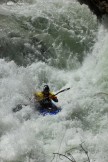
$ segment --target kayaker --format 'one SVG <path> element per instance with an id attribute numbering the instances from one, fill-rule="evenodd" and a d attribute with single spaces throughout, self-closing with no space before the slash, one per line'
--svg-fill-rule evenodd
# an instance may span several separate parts
<path id="1" fill-rule="evenodd" d="M 50 89 L 48 85 L 46 85 L 43 87 L 43 91 L 42 92 L 38 92 L 34 93 L 35 100 L 40 104 L 41 109 L 47 109 L 51 110 L 49 109 L 54 110 L 59 108 L 52 102 L 53 99 L 54 102 L 58 102 L 58 100 L 56 96 L 56 94 L 55 96 L 53 92 L 50 92 Z"/>

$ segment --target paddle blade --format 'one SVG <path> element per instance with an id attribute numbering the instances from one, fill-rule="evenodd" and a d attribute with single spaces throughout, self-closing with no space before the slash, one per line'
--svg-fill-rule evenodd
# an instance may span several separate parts
<path id="1" fill-rule="evenodd" d="M 14 112 L 16 112 L 21 110 L 22 109 L 22 105 L 20 104 L 19 104 L 14 108 L 11 110 Z"/>

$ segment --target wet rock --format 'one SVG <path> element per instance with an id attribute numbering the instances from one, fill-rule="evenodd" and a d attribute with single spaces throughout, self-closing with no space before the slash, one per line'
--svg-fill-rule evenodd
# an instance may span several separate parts
<path id="1" fill-rule="evenodd" d="M 78 0 L 81 4 L 85 4 L 89 6 L 90 10 L 95 14 L 96 14 L 98 18 L 100 18 L 104 15 L 106 15 L 104 14 L 108 15 L 108 0 Z"/>

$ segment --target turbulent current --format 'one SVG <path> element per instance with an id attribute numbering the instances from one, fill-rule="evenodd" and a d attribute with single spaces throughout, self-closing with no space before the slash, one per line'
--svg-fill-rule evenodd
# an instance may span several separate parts
<path id="1" fill-rule="evenodd" d="M 85 5 L 81 5 L 75 0 L 38 0 L 8 1 L 2 0 L 0 3 L 0 162 L 66 162 L 70 161 L 77 162 L 108 162 L 108 32 L 104 25 L 99 23 L 96 18 Z M 35 91 L 42 90 L 43 84 L 48 84 L 53 92 L 57 92 L 62 89 L 70 87 L 70 90 L 60 94 L 58 94 L 59 105 L 63 110 L 53 117 L 49 115 L 42 117 L 34 108 L 34 103 L 30 99 L 32 98 Z M 27 106 L 23 106 L 23 109 L 14 114 L 11 109 L 18 104 L 27 104 Z M 57 155 L 61 153 L 61 157 Z"/>

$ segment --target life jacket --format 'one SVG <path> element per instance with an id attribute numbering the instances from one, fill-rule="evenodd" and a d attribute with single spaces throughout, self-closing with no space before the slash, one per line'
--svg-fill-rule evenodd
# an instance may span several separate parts
<path id="1" fill-rule="evenodd" d="M 56 94 L 55 96 L 53 92 L 49 92 L 49 93 L 48 97 L 45 96 L 43 92 L 37 92 L 34 94 L 35 98 L 38 102 L 44 99 L 48 99 L 47 98 L 55 101 L 55 103 L 57 99 L 58 100 L 56 96 Z"/>

